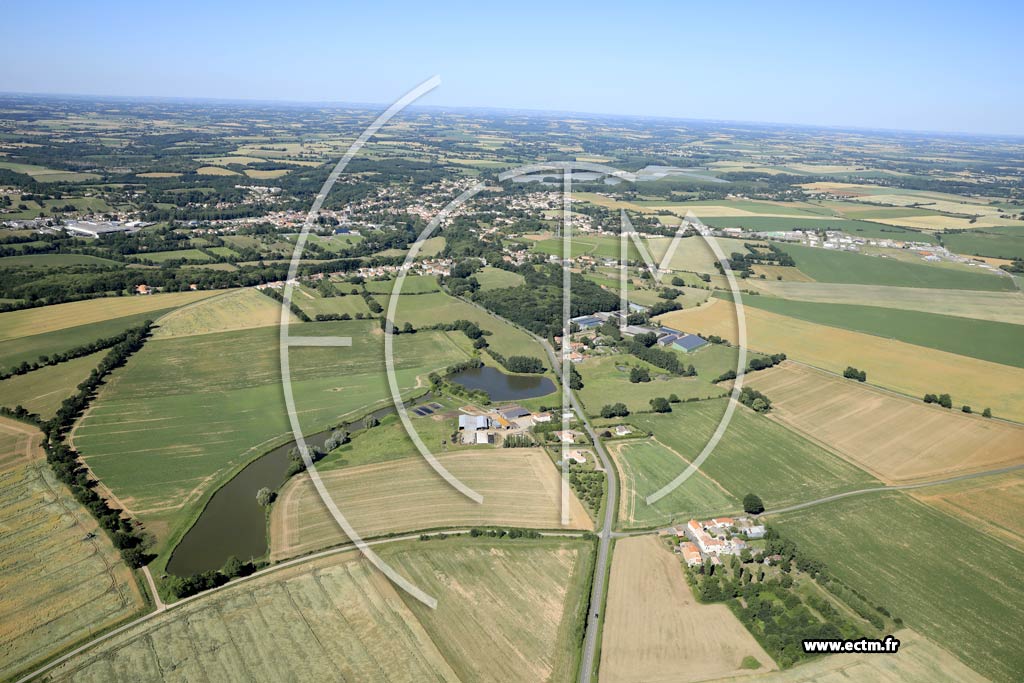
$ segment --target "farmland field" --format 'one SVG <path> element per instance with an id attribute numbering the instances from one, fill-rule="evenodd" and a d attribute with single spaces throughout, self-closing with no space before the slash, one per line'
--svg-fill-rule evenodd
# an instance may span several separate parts
<path id="1" fill-rule="evenodd" d="M 143 608 L 142 597 L 129 569 L 124 565 L 105 533 L 50 472 L 39 444 L 43 435 L 32 427 L 0 417 L 0 569 L 0 591 L 4 595 L 0 610 L 0 678 L 7 680 L 74 643 L 126 619 Z M 93 531 L 96 538 L 84 540 Z"/>
<path id="2" fill-rule="evenodd" d="M 560 478 L 549 458 L 540 449 L 490 449 L 438 454 L 437 459 L 457 477 L 484 497 L 482 505 L 471 501 L 438 476 L 418 454 L 388 462 L 335 469 L 322 473 L 323 480 L 339 508 L 359 534 L 368 538 L 417 529 L 458 526 L 499 525 L 553 529 L 560 528 Z M 271 559 L 278 560 L 344 543 L 347 539 L 321 501 L 307 475 L 296 476 L 286 484 L 271 512 Z M 590 529 L 592 523 L 576 497 L 570 494 L 570 529 Z"/>
<path id="3" fill-rule="evenodd" d="M 995 257 L 1008 259 L 1017 258 L 1024 258 L 1024 228 L 1014 228 L 1014 234 L 1003 234 L 990 230 L 981 230 L 943 235 L 943 243 L 949 250 L 959 254 Z"/>
<path id="4" fill-rule="evenodd" d="M 964 271 L 846 252 L 788 244 L 782 248 L 795 259 L 797 267 L 804 273 L 818 282 L 898 286 L 928 288 L 997 291 L 1011 291 L 1015 289 L 1011 278 L 984 273 Z"/>
<path id="5" fill-rule="evenodd" d="M 573 680 L 593 562 L 592 543 L 577 539 L 549 539 L 506 541 L 489 546 L 487 540 L 450 539 L 425 542 L 413 547 L 411 543 L 381 546 L 380 556 L 440 600 L 435 611 L 404 595 L 408 607 L 417 616 L 445 658 L 462 681 L 492 680 L 532 682 Z"/>
<path id="6" fill-rule="evenodd" d="M 1018 635 L 1024 628 L 1024 585 L 1016 578 L 1024 562 L 1024 553 L 988 539 L 969 525 L 912 499 L 901 492 L 851 498 L 771 518 L 785 536 L 793 538 L 804 552 L 826 563 L 834 575 L 902 618 L 907 625 L 959 657 L 964 663 L 994 681 L 1017 681 L 1024 666 L 1024 652 L 1020 650 Z"/>
<path id="7" fill-rule="evenodd" d="M 4 380 L 0 380 L 0 405 L 11 408 L 21 405 L 31 412 L 39 414 L 44 421 L 52 418 L 63 401 L 74 393 L 78 384 L 85 380 L 107 352 L 102 351 L 52 366 L 48 366 L 22 375 L 16 375 Z"/>
<path id="8" fill-rule="evenodd" d="M 780 366 L 748 375 L 746 384 L 768 395 L 773 402 L 772 417 L 820 442 L 889 483 L 905 483 L 1024 463 L 1024 427 L 948 410 L 892 394 L 810 368 L 787 362 Z"/>
<path id="9" fill-rule="evenodd" d="M 436 277 L 432 276 L 407 276 L 403 281 L 401 295 L 412 294 L 420 294 L 440 291 Z M 370 292 L 376 294 L 385 294 L 390 295 L 393 291 L 397 283 L 397 278 L 393 280 L 372 280 L 365 283 L 365 289 Z"/>
<path id="10" fill-rule="evenodd" d="M 1024 552 L 1024 474 L 1018 471 L 932 487 L 912 492 L 913 497 L 964 521 L 1001 542 L 1005 542 Z"/>
<path id="11" fill-rule="evenodd" d="M 598 415 L 603 405 L 616 402 L 624 402 L 631 412 L 649 410 L 649 399 L 659 396 L 667 397 L 674 392 L 680 399 L 717 397 L 726 393 L 727 389 L 712 384 L 711 380 L 728 370 L 736 368 L 736 349 L 717 345 L 710 345 L 688 354 L 680 354 L 684 365 L 693 364 L 698 373 L 697 377 L 679 377 L 670 375 L 664 370 L 629 355 L 621 354 L 586 359 L 575 366 L 584 381 L 584 386 L 579 395 L 588 412 L 593 415 Z M 629 382 L 629 367 L 647 368 L 653 381 L 637 383 Z"/>
<path id="12" fill-rule="evenodd" d="M 86 683 L 101 680 L 150 681 L 183 679 L 279 681 L 284 680 L 508 680 L 515 681 L 566 680 L 572 677 L 579 617 L 591 555 L 589 543 L 574 540 L 498 541 L 452 539 L 426 542 L 410 541 L 380 546 L 381 556 L 438 598 L 438 609 L 430 610 L 405 596 L 355 552 L 346 552 L 285 568 L 226 588 L 215 595 L 181 606 L 68 661 L 54 672 L 54 680 Z"/>
<path id="13" fill-rule="evenodd" d="M 893 634 L 900 642 L 898 656 L 888 657 L 865 653 L 852 653 L 810 660 L 790 669 L 763 673 L 755 672 L 751 675 L 718 680 L 717 683 L 820 683 L 826 681 L 830 683 L 857 683 L 865 681 L 880 683 L 986 683 L 987 679 L 968 667 L 947 651 L 910 629 L 901 629 Z"/>
<path id="14" fill-rule="evenodd" d="M 978 320 L 948 315 L 897 310 L 877 306 L 791 301 L 764 296 L 744 297 L 744 304 L 747 309 L 752 307 L 814 323 L 860 332 L 1002 364 L 1024 367 L 1024 325 Z M 731 294 L 719 292 L 714 296 L 732 301 Z"/>
<path id="15" fill-rule="evenodd" d="M 775 663 L 724 604 L 700 604 L 695 600 L 678 559 L 654 536 L 619 539 L 615 544 L 603 634 L 599 680 L 603 683 L 636 683 L 652 681 L 701 681 L 752 672 L 740 669 L 744 657 L 753 656 L 760 664 L 759 672 L 774 669 Z"/>
<path id="16" fill-rule="evenodd" d="M 950 393 L 957 408 L 964 403 L 979 409 L 990 406 L 996 416 L 1024 422 L 1024 370 L 870 335 L 819 325 L 750 307 L 745 310 L 749 348 L 764 353 L 785 352 L 789 358 L 837 373 L 851 365 L 867 372 L 869 382 L 914 397 L 920 397 L 927 393 Z M 661 323 L 690 332 L 716 334 L 733 341 L 737 340 L 735 309 L 731 303 L 716 298 L 699 308 L 669 313 L 660 317 Z"/>
<path id="17" fill-rule="evenodd" d="M 47 267 L 60 267 L 78 265 L 109 266 L 121 266 L 119 262 L 108 259 L 82 254 L 34 254 L 28 255 L 7 256 L 0 258 L 0 268 L 6 268 L 24 266 Z"/>
<path id="18" fill-rule="evenodd" d="M 505 356 L 518 355 L 527 355 L 547 359 L 543 348 L 526 333 L 510 324 L 491 315 L 485 311 L 461 300 L 440 292 L 420 295 L 401 299 L 398 304 L 394 322 L 400 326 L 406 322 L 412 323 L 417 329 L 443 322 L 449 322 L 461 319 L 473 321 L 483 329 L 494 333 L 486 338 L 491 347 Z M 382 295 L 374 296 L 387 311 L 389 297 Z"/>
<path id="19" fill-rule="evenodd" d="M 319 314 L 348 315 L 353 318 L 358 314 L 370 317 L 370 312 L 365 300 L 359 294 L 348 294 L 330 297 L 323 297 L 318 290 L 308 287 L 299 286 L 294 289 L 291 301 L 312 319 Z M 346 291 L 343 285 L 339 285 L 339 289 Z M 383 300 L 380 305 L 384 305 Z"/>
<path id="20" fill-rule="evenodd" d="M 276 325 L 280 325 L 282 305 L 278 302 L 254 289 L 248 288 L 234 291 L 182 307 L 158 319 L 158 326 L 153 335 L 155 339 L 197 335 Z M 292 322 L 297 322 L 295 315 L 289 314 Z"/>
<path id="21" fill-rule="evenodd" d="M 481 289 L 485 291 L 493 289 L 512 287 L 522 285 L 525 281 L 522 275 L 501 269 L 488 266 L 473 275 L 481 285 Z"/>
<path id="22" fill-rule="evenodd" d="M 651 413 L 631 415 L 627 421 L 654 434 L 661 449 L 624 449 L 620 457 L 623 480 L 636 490 L 623 490 L 623 505 L 630 505 L 631 526 L 649 527 L 711 508 L 727 501 L 739 501 L 746 493 L 757 492 L 769 509 L 848 490 L 870 487 L 879 483 L 869 475 L 786 428 L 743 407 L 738 407 L 722 439 L 699 470 L 715 487 L 689 481 L 652 506 L 647 506 L 644 499 L 672 480 L 699 454 L 714 432 L 724 412 L 726 399 L 674 405 L 672 413 L 660 415 Z M 713 510 L 720 514 L 738 507 L 734 504 Z"/>
<path id="23" fill-rule="evenodd" d="M 0 341 L 41 334 L 143 313 L 150 313 L 184 305 L 220 293 L 216 291 L 193 291 L 187 292 L 124 297 L 101 298 L 29 309 L 0 313 Z M 89 342 L 95 339 L 101 335 L 86 338 Z"/>
<path id="24" fill-rule="evenodd" d="M 276 326 L 245 330 L 150 340 L 126 367 L 115 371 L 73 433 L 74 442 L 93 471 L 116 493 L 122 505 L 137 514 L 163 543 L 176 526 L 187 522 L 191 510 L 241 466 L 283 440 L 290 432 L 282 396 Z M 308 434 L 333 425 L 343 416 L 384 400 L 388 395 L 382 347 L 383 336 L 369 320 L 347 322 L 298 324 L 291 327 L 294 335 L 333 334 L 353 337 L 352 348 L 303 348 L 291 350 L 292 379 L 300 421 Z M 441 333 L 420 333 L 396 342 L 396 376 L 400 388 L 410 390 L 430 371 L 465 356 Z"/>
<path id="25" fill-rule="evenodd" d="M 976 319 L 999 321 L 1016 324 L 1024 324 L 1024 295 L 1018 292 L 978 292 L 966 290 L 945 290 L 918 288 L 825 283 L 785 282 L 754 279 L 745 283 L 765 293 L 791 300 L 827 303 L 864 305 L 935 313 Z"/>
<path id="26" fill-rule="evenodd" d="M 181 259 L 196 261 L 207 261 L 212 260 L 210 256 L 197 249 L 182 249 L 169 251 L 149 252 L 138 255 L 140 259 L 157 263 L 163 263 L 167 261 Z"/>

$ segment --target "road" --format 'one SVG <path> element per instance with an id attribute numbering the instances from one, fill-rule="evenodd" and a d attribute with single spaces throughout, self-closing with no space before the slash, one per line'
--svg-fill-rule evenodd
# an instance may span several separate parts
<path id="1" fill-rule="evenodd" d="M 574 391 L 570 390 L 569 394 L 572 410 L 576 414 L 592 442 L 605 470 L 607 486 L 607 492 L 604 514 L 598 533 L 599 537 L 598 549 L 592 581 L 592 588 L 578 681 L 581 683 L 590 683 L 593 675 L 600 623 L 599 612 L 603 604 L 608 565 L 608 560 L 613 532 L 614 518 L 617 504 L 618 488 L 617 472 L 601 441 L 589 421 Z M 560 366 L 558 355 L 547 340 L 518 325 L 467 299 L 461 299 L 492 317 L 520 329 L 539 342 L 547 354 L 552 367 L 557 371 Z"/>

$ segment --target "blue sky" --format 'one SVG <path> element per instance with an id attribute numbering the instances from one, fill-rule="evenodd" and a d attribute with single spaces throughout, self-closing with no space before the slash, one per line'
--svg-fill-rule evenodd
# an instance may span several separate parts
<path id="1" fill-rule="evenodd" d="M 15 0 L 4 4 L 4 40 L 0 42 L 0 91 L 387 103 L 430 75 L 440 74 L 444 84 L 423 102 L 436 105 L 569 111 L 899 129 L 1024 134 L 1024 9 L 1015 2 L 986 2 L 872 3 L 703 2 L 587 3 L 558 2 L 388 3 L 302 2 L 141 2 Z"/>

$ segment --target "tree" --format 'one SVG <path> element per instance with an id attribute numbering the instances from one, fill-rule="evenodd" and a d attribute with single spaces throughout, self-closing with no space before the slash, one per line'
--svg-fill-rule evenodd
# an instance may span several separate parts
<path id="1" fill-rule="evenodd" d="M 633 339 L 636 343 L 640 344 L 645 347 L 652 347 L 657 341 L 657 334 L 654 332 L 648 332 L 635 335 Z"/>
<path id="2" fill-rule="evenodd" d="M 991 409 L 986 407 L 982 412 L 982 416 L 986 418 L 991 418 L 992 414 Z"/>
<path id="3" fill-rule="evenodd" d="M 951 397 L 948 393 L 944 393 L 938 397 L 938 401 L 939 405 L 945 408 L 950 409 L 952 408 L 952 402 Z"/>
<path id="4" fill-rule="evenodd" d="M 866 372 L 850 366 L 848 366 L 842 375 L 848 379 L 853 379 L 861 382 L 865 382 L 867 377 Z"/>
<path id="5" fill-rule="evenodd" d="M 600 413 L 602 418 L 624 417 L 629 415 L 629 411 L 625 404 L 618 402 L 619 403 L 610 404 L 603 406 Z"/>
<path id="6" fill-rule="evenodd" d="M 745 512 L 749 514 L 761 514 L 765 509 L 762 501 L 760 497 L 753 493 L 747 493 L 743 499 L 743 507 Z"/>
<path id="7" fill-rule="evenodd" d="M 651 382 L 649 371 L 646 368 L 634 367 L 630 371 L 630 375 L 629 379 L 631 383 Z"/>
<path id="8" fill-rule="evenodd" d="M 685 285 L 685 281 L 681 277 L 677 276 L 673 276 L 671 283 L 674 287 L 680 287 Z"/>
<path id="9" fill-rule="evenodd" d="M 276 498 L 276 493 L 265 487 L 264 487 L 259 489 L 256 496 L 257 503 L 262 507 L 268 507 Z"/>
<path id="10" fill-rule="evenodd" d="M 972 406 L 967 405 L 963 405 L 961 411 L 970 415 L 973 411 L 971 407 Z"/>
<path id="11" fill-rule="evenodd" d="M 671 405 L 667 399 L 663 397 L 658 397 L 650 400 L 650 404 L 653 411 L 659 413 L 667 413 L 672 412 Z"/>
<path id="12" fill-rule="evenodd" d="M 570 369 L 570 388 L 574 390 L 578 390 L 582 389 L 584 385 L 581 376 L 573 365 Z"/>
<path id="13" fill-rule="evenodd" d="M 668 400 L 671 403 L 680 403 L 681 401 L 677 394 L 673 393 L 669 395 Z"/>

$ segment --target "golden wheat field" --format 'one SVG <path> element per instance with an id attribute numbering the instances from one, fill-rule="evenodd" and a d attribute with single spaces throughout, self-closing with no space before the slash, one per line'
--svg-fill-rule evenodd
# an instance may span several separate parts
<path id="1" fill-rule="evenodd" d="M 752 308 L 745 307 L 749 349 L 765 353 L 784 352 L 790 358 L 839 374 L 849 365 L 866 371 L 870 382 L 916 398 L 928 393 L 950 393 L 956 405 L 967 404 L 977 409 L 989 406 L 997 416 L 1016 421 L 1024 421 L 1024 369 L 1012 367 L 875 336 L 812 323 Z M 715 334 L 735 342 L 737 338 L 736 309 L 731 302 L 714 299 L 697 308 L 669 313 L 658 318 L 663 324 L 692 333 Z"/>
<path id="2" fill-rule="evenodd" d="M 439 527 L 497 525 L 554 529 L 560 528 L 560 477 L 557 469 L 541 449 L 496 449 L 477 451 L 463 451 L 439 455 L 438 460 L 453 474 L 485 498 L 481 505 L 462 495 L 436 474 L 423 459 L 417 456 L 387 462 L 327 471 L 321 477 L 337 505 L 359 534 L 368 538 L 398 532 Z M 277 560 L 344 543 L 347 539 L 323 504 L 308 476 L 303 475 L 288 481 L 274 507 L 271 516 L 271 558 Z M 570 529 L 585 529 L 593 526 L 581 503 L 570 493 Z"/>
<path id="3" fill-rule="evenodd" d="M 623 538 L 616 543 L 612 564 L 602 641 L 599 680 L 603 683 L 639 683 L 703 681 L 743 673 L 740 665 L 745 656 L 753 656 L 762 665 L 760 671 L 775 669 L 774 662 L 724 604 L 699 604 L 686 581 L 679 559 L 656 536 Z"/>
<path id="4" fill-rule="evenodd" d="M 774 402 L 771 416 L 828 447 L 888 483 L 906 483 L 1024 463 L 1024 427 L 930 405 L 787 361 L 777 367 L 747 375 L 746 384 L 766 394 Z"/>

